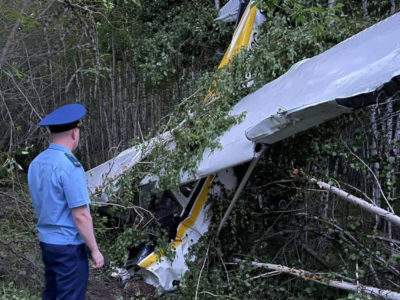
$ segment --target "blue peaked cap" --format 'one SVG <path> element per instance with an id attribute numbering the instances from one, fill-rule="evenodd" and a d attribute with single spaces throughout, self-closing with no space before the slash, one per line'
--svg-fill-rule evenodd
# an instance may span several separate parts
<path id="1" fill-rule="evenodd" d="M 49 114 L 40 121 L 39 126 L 50 126 L 50 131 L 59 132 L 73 128 L 77 125 L 82 117 L 86 114 L 86 110 L 84 106 L 80 104 L 68 104 L 58 108 Z"/>

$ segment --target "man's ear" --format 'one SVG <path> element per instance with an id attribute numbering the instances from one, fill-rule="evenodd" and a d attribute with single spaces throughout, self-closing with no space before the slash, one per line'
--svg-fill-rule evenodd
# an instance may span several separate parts
<path id="1" fill-rule="evenodd" d="M 78 136 L 78 132 L 77 128 L 73 128 L 71 131 L 71 136 L 73 140 L 76 140 Z"/>

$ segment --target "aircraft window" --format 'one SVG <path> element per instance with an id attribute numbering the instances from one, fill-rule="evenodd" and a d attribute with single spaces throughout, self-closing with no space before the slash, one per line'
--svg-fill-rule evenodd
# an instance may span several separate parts
<path id="1" fill-rule="evenodd" d="M 137 201 L 138 202 L 134 201 L 136 202 L 138 206 L 148 209 L 150 205 L 151 201 L 154 196 L 154 192 L 155 184 L 153 183 L 150 183 L 140 186 L 138 195 Z"/>
<path id="2" fill-rule="evenodd" d="M 179 213 L 181 212 L 182 208 L 177 201 L 175 196 L 171 191 L 167 190 L 157 194 L 153 193 L 149 189 L 145 188 L 145 195 L 147 195 L 151 198 L 148 209 L 151 210 L 155 218 L 150 224 L 149 243 L 143 243 L 136 247 L 130 249 L 127 265 L 134 265 L 142 260 L 154 250 L 154 248 L 157 244 L 157 238 L 154 233 L 161 228 L 166 232 L 169 240 L 173 240 L 176 236 L 177 228 L 180 222 Z"/>
<path id="3" fill-rule="evenodd" d="M 197 182 L 195 181 L 193 182 L 187 183 L 183 185 L 180 186 L 180 191 L 185 197 L 189 197 L 195 187 L 195 186 Z"/>

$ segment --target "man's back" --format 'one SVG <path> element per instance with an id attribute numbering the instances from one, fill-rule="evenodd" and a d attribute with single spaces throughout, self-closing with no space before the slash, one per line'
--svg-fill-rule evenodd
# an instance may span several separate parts
<path id="1" fill-rule="evenodd" d="M 89 201 L 86 185 L 86 180 L 84 170 L 80 165 L 74 164 L 69 157 L 72 153 L 65 147 L 57 144 L 51 144 L 49 148 L 37 156 L 32 162 L 28 171 L 28 181 L 33 203 L 38 219 L 37 228 L 39 232 L 39 238 L 41 242 L 56 244 L 80 244 L 84 242 L 80 236 L 73 220 L 71 209 L 78 206 L 87 205 Z"/>

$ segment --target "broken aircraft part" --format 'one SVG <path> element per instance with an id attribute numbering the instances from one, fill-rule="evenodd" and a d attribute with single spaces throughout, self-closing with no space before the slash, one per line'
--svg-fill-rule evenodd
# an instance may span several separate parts
<path id="1" fill-rule="evenodd" d="M 227 131 L 218 139 L 222 147 L 213 151 L 206 149 L 200 162 L 196 174 L 195 188 L 190 190 L 184 187 L 178 192 L 172 192 L 181 209 L 174 239 L 171 245 L 175 250 L 176 255 L 173 261 L 160 257 L 149 248 L 144 247 L 131 262 L 137 265 L 147 282 L 165 291 L 173 290 L 187 269 L 185 258 L 191 248 L 208 229 L 209 221 L 207 217 L 208 207 L 207 199 L 219 193 L 218 186 L 211 184 L 218 178 L 229 190 L 235 191 L 237 179 L 232 168 L 254 159 L 255 153 L 255 143 L 271 144 L 360 107 L 370 104 L 375 101 L 377 93 L 382 93 L 386 99 L 399 90 L 400 60 L 400 44 L 398 40 L 400 33 L 400 12 L 333 47 L 321 54 L 297 64 L 279 78 L 265 85 L 255 92 L 245 97 L 234 106 L 230 113 L 232 115 L 246 114 L 244 120 Z M 86 172 L 91 193 L 100 192 L 103 201 L 107 201 L 105 186 L 113 187 L 120 176 L 148 154 L 149 148 L 138 147 L 124 151 L 114 159 Z M 153 139 L 150 143 L 162 142 L 168 145 L 172 135 L 168 132 L 158 138 Z M 182 178 L 182 184 L 194 181 L 187 173 Z M 233 54 L 234 42 L 226 52 Z M 244 17 L 251 15 L 245 12 Z"/>

